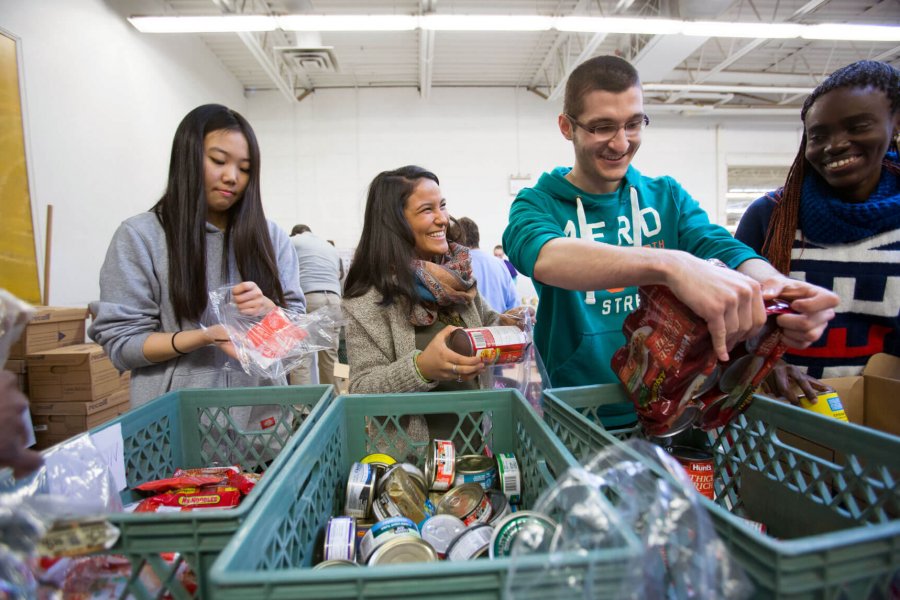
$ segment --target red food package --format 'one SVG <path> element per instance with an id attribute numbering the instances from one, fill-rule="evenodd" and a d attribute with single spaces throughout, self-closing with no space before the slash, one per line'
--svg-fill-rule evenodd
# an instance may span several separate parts
<path id="1" fill-rule="evenodd" d="M 665 286 L 646 286 L 639 288 L 641 307 L 626 318 L 623 327 L 627 343 L 614 354 L 611 364 L 635 405 L 638 416 L 646 432 L 653 437 L 673 435 L 693 425 L 708 430 L 725 424 L 750 405 L 753 393 L 785 351 L 775 317 L 790 311 L 789 304 L 779 299 L 767 302 L 766 309 L 769 319 L 757 335 L 737 345 L 729 354 L 730 360 L 725 363 L 719 362 L 713 350 L 707 324 L 685 305 Z"/>
<path id="2" fill-rule="evenodd" d="M 240 503 L 241 493 L 237 488 L 230 486 L 215 486 L 217 487 L 190 488 L 167 492 L 146 499 L 140 502 L 134 512 L 164 512 L 166 508 L 187 511 L 198 509 L 211 509 L 232 508 Z"/>
<path id="3" fill-rule="evenodd" d="M 279 307 L 272 310 L 258 323 L 248 330 L 246 336 L 248 341 L 265 358 L 278 358 L 288 353 L 294 346 L 296 342 L 306 338 L 308 334 L 305 330 L 291 322 Z"/>
<path id="4" fill-rule="evenodd" d="M 218 467 L 206 467 L 186 469 L 177 469 L 174 474 L 175 477 L 186 476 L 194 476 L 198 477 L 203 476 L 217 476 L 224 480 L 236 473 L 240 473 L 240 468 L 237 464 L 232 466 Z"/>
<path id="5" fill-rule="evenodd" d="M 135 487 L 134 489 L 146 492 L 151 492 L 156 493 L 187 488 L 196 488 L 204 486 L 219 484 L 226 479 L 226 475 L 184 475 L 182 471 L 177 471 L 174 477 L 146 482 Z"/>
<path id="6" fill-rule="evenodd" d="M 231 485 L 239 489 L 241 493 L 245 496 L 249 494 L 262 477 L 262 475 L 260 474 L 245 472 L 233 473 L 229 475 L 228 482 Z"/>

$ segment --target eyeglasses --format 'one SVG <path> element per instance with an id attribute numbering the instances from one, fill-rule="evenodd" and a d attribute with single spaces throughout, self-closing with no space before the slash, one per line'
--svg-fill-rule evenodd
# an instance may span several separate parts
<path id="1" fill-rule="evenodd" d="M 634 138 L 639 136 L 644 128 L 650 124 L 649 116 L 645 114 L 639 118 L 622 124 L 608 123 L 604 123 L 593 126 L 589 126 L 582 123 L 570 115 L 565 115 L 575 126 L 579 127 L 595 137 L 600 141 L 608 141 L 615 138 L 620 129 L 624 129 L 627 138 Z"/>

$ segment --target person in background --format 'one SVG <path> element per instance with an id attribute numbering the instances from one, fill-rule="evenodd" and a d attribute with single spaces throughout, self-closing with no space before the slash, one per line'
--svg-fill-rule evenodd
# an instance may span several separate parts
<path id="1" fill-rule="evenodd" d="M 18 387 L 16 374 L 0 369 L 0 468 L 7 467 L 11 468 L 15 477 L 19 478 L 29 474 L 41 466 L 43 461 L 40 453 L 25 447 L 28 437 L 23 416 L 28 407 L 28 400 Z"/>
<path id="2" fill-rule="evenodd" d="M 637 306 L 637 285 L 665 284 L 684 303 L 707 322 L 717 357 L 726 361 L 731 346 L 755 333 L 765 322 L 764 299 L 779 296 L 789 300 L 797 314 L 780 315 L 778 321 L 789 344 L 803 348 L 819 338 L 837 303 L 835 294 L 805 282 L 788 279 L 718 225 L 711 224 L 699 204 L 670 177 L 651 178 L 641 175 L 631 164 L 649 120 L 644 110 L 641 84 L 635 68 L 616 56 L 599 56 L 578 65 L 567 81 L 563 112 L 558 118 L 559 131 L 574 146 L 575 164 L 572 168 L 560 167 L 542 175 L 534 188 L 523 188 L 511 206 L 509 222 L 503 236 L 503 247 L 518 270 L 534 280 L 539 299 L 534 338 L 553 386 L 576 386 L 619 381 L 610 364 L 613 353 L 624 344 L 623 321 Z M 707 261 L 716 257 L 731 268 L 722 268 Z"/>
<path id="3" fill-rule="evenodd" d="M 292 227 L 291 240 L 299 261 L 299 275 L 300 285 L 305 294 L 307 311 L 311 312 L 327 306 L 341 306 L 341 290 L 342 264 L 337 251 L 332 243 L 313 234 L 306 224 L 299 224 Z M 337 347 L 317 352 L 318 372 L 318 384 L 334 384 L 334 366 L 337 359 Z M 310 354 L 291 374 L 291 384 L 313 384 L 311 369 L 313 358 Z"/>
<path id="4" fill-rule="evenodd" d="M 863 60 L 838 69 L 817 86 L 804 103 L 800 115 L 805 131 L 784 187 L 753 201 L 740 222 L 735 236 L 765 256 L 781 272 L 835 291 L 842 301 L 820 341 L 805 349 L 788 349 L 784 363 L 773 373 L 775 393 L 793 402 L 799 402 L 794 384 L 813 402 L 817 391 L 825 388 L 817 378 L 859 375 L 871 355 L 879 352 L 900 355 L 900 193 L 900 168 L 897 147 L 900 124 L 900 70 L 882 62 Z"/>
<path id="5" fill-rule="evenodd" d="M 513 281 L 515 282 L 518 275 L 518 272 L 511 262 L 509 261 L 504 253 L 502 245 L 496 245 L 494 248 L 493 253 L 495 257 L 501 260 L 507 269 Z"/>
<path id="6" fill-rule="evenodd" d="M 469 218 L 464 217 L 458 220 L 463 236 L 463 242 L 469 249 L 473 275 L 476 282 L 478 291 L 489 305 L 497 312 L 505 312 L 517 306 L 516 291 L 511 276 L 501 263 L 485 252 L 479 249 L 480 236 L 477 224 Z"/>
<path id="7" fill-rule="evenodd" d="M 260 155 L 255 133 L 242 115 L 221 105 L 208 104 L 190 111 L 179 124 L 173 142 L 167 187 L 161 199 L 150 210 L 125 220 L 115 232 L 100 273 L 100 300 L 90 304 L 94 318 L 89 333 L 120 371 L 131 370 L 131 406 L 138 406 L 169 391 L 183 388 L 279 385 L 287 382 L 250 376 L 243 371 L 223 327 L 217 324 L 209 303 L 208 291 L 232 284 L 233 300 L 242 314 L 259 316 L 278 306 L 302 313 L 305 303 L 298 281 L 298 260 L 286 233 L 265 218 L 260 197 Z"/>

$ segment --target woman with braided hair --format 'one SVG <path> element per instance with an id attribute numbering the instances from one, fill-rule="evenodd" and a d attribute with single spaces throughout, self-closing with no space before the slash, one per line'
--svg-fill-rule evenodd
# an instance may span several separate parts
<path id="1" fill-rule="evenodd" d="M 843 67 L 824 80 L 805 101 L 800 115 L 805 128 L 799 149 L 784 187 L 759 198 L 746 210 L 735 236 L 764 256 L 781 272 L 831 290 L 840 295 L 841 303 L 820 340 L 805 350 L 789 349 L 785 357 L 790 364 L 776 370 L 774 386 L 778 394 L 796 403 L 798 399 L 791 386 L 794 382 L 814 402 L 817 390 L 824 388 L 816 378 L 858 375 L 871 355 L 881 351 L 900 356 L 900 170 L 897 147 L 900 124 L 900 71 L 886 63 L 866 60 Z"/>

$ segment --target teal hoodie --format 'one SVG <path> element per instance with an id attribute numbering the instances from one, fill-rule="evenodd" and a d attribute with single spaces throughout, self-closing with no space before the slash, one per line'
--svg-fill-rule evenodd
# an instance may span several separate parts
<path id="1" fill-rule="evenodd" d="M 758 255 L 723 228 L 709 222 L 706 212 L 672 177 L 648 178 L 630 166 L 619 189 L 611 194 L 587 194 L 564 178 L 571 168 L 559 167 L 548 173 L 544 173 L 534 187 L 522 189 L 511 206 L 509 222 L 503 234 L 503 246 L 515 268 L 532 278 L 537 257 L 544 244 L 553 239 L 566 236 L 622 246 L 633 246 L 632 224 L 638 211 L 642 222 L 640 244 L 646 247 L 682 250 L 704 259 L 717 258 L 732 268 Z M 577 386 L 618 381 L 609 365 L 613 354 L 625 342 L 622 327 L 625 317 L 638 306 L 637 287 L 581 292 L 552 287 L 533 280 L 539 299 L 535 331 L 535 341 L 554 387 Z M 632 203 L 630 187 L 636 188 L 639 210 Z"/>

